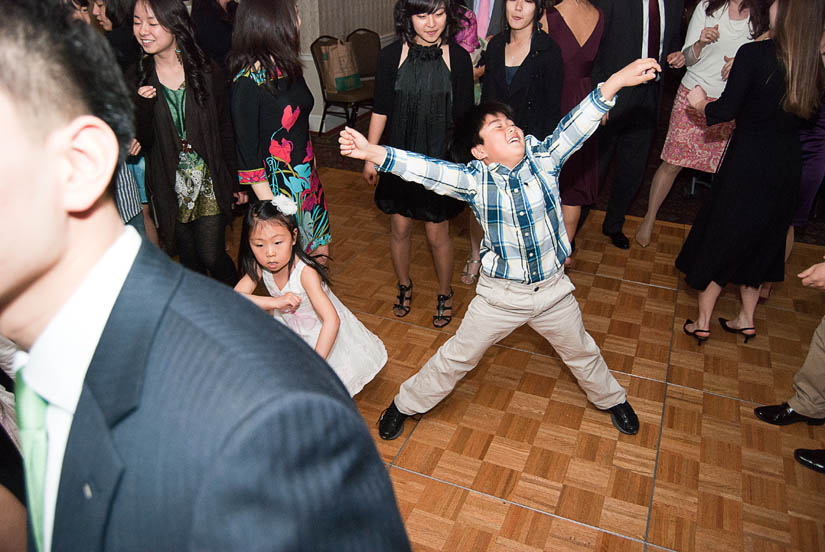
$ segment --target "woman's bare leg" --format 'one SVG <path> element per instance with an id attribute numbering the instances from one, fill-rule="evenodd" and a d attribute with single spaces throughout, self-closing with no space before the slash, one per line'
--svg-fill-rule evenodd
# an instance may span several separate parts
<path id="1" fill-rule="evenodd" d="M 672 188 L 674 182 L 682 167 L 662 161 L 653 177 L 649 194 L 649 202 L 646 214 L 635 236 L 637 243 L 643 247 L 647 247 L 650 243 L 655 222 L 658 211 L 664 201 Z"/>
<path id="2" fill-rule="evenodd" d="M 148 238 L 150 242 L 159 247 L 159 236 L 155 222 L 148 204 L 143 204 L 142 210 L 147 238 Z"/>
<path id="3" fill-rule="evenodd" d="M 736 317 L 727 322 L 729 327 L 735 329 L 754 328 L 754 312 L 760 296 L 760 287 L 739 286 L 741 301 L 740 310 Z M 755 335 L 755 330 L 746 332 L 744 335 Z"/>
<path id="4" fill-rule="evenodd" d="M 461 279 L 462 282 L 469 285 L 473 284 L 480 270 L 480 246 L 484 236 L 484 231 L 472 213 L 470 213 L 469 228 L 470 254 L 468 261 L 465 265 Z"/>
<path id="5" fill-rule="evenodd" d="M 409 272 L 411 244 L 411 234 L 413 223 L 412 219 L 403 216 L 398 214 L 393 214 L 390 219 L 391 225 L 391 242 L 390 247 L 393 266 L 397 277 L 398 283 L 405 286 L 409 286 L 411 282 Z M 394 309 L 395 316 L 404 316 L 402 310 Z M 405 306 L 410 304 L 405 302 Z"/>
<path id="6" fill-rule="evenodd" d="M 451 290 L 451 281 L 453 269 L 453 263 L 454 259 L 452 242 L 449 233 L 449 220 L 437 223 L 429 222 L 425 222 L 425 229 L 427 237 L 431 250 L 436 274 L 439 284 L 439 294 L 448 295 Z"/>
<path id="7" fill-rule="evenodd" d="M 687 324 L 686 329 L 691 332 L 697 330 L 709 330 L 710 322 L 715 304 L 722 290 L 722 289 L 716 282 L 710 282 L 706 288 L 698 294 L 698 302 L 699 314 L 694 324 Z"/>

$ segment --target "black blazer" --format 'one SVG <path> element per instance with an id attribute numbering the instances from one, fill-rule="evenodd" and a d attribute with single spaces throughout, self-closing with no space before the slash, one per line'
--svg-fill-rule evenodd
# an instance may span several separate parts
<path id="1" fill-rule="evenodd" d="M 592 76 L 594 86 L 598 83 L 603 82 L 615 72 L 642 56 L 643 8 L 642 0 L 594 0 L 594 4 L 603 10 L 605 21 L 604 31 L 597 56 L 594 61 Z M 664 31 L 660 64 L 664 70 L 667 66 L 665 61 L 668 54 L 680 50 L 682 46 L 680 32 L 684 4 L 684 0 L 664 0 L 665 11 L 663 19 L 664 23 Z M 609 121 L 615 121 L 628 109 L 641 103 L 650 86 L 656 86 L 654 82 L 619 91 L 616 106 L 610 110 Z"/>
<path id="2" fill-rule="evenodd" d="M 53 552 L 230 550 L 409 551 L 409 546 L 386 470 L 357 409 L 334 373 L 300 338 L 232 290 L 175 264 L 155 247 L 144 243 L 117 299 L 90 364 L 69 435 L 62 468 L 53 532 Z M 29 532 L 29 550 L 34 550 L 33 535 Z"/>
<path id="3" fill-rule="evenodd" d="M 544 31 L 538 31 L 533 35 L 529 52 L 516 73 L 510 85 L 507 85 L 505 71 L 505 48 L 509 35 L 509 31 L 504 31 L 491 39 L 486 52 L 486 63 L 485 74 L 482 80 L 482 101 L 495 100 L 509 105 L 513 111 L 514 121 L 526 134 L 531 134 L 542 140 L 553 132 L 561 117 L 561 93 L 563 81 L 563 63 L 561 51 L 556 43 Z"/>

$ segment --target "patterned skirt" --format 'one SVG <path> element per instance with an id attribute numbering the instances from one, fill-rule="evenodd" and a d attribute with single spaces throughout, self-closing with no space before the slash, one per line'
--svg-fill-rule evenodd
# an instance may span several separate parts
<path id="1" fill-rule="evenodd" d="M 667 136 L 660 158 L 667 163 L 710 173 L 716 173 L 735 125 L 733 121 L 707 127 L 705 115 L 691 108 L 687 100 L 688 89 L 680 84 L 672 109 Z"/>

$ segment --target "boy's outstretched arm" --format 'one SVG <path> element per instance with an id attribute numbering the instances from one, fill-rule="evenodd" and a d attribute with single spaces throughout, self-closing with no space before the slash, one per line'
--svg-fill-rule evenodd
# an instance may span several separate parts
<path id="1" fill-rule="evenodd" d="M 372 144 L 359 132 L 346 126 L 341 132 L 339 138 L 340 149 L 341 155 L 374 163 L 379 166 L 384 163 L 386 156 L 386 151 L 383 146 Z"/>
<path id="2" fill-rule="evenodd" d="M 662 71 L 660 66 L 653 58 L 647 58 L 634 61 L 610 76 L 601 88 L 602 96 L 610 102 L 613 98 L 622 88 L 635 86 L 654 79 L 657 73 Z"/>

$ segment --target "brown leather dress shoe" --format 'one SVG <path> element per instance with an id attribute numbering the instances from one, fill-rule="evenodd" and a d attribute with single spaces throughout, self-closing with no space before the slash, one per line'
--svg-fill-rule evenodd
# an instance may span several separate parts
<path id="1" fill-rule="evenodd" d="M 755 415 L 761 420 L 774 425 L 787 425 L 798 422 L 805 422 L 809 425 L 821 425 L 825 424 L 825 418 L 814 418 L 802 415 L 794 411 L 786 402 L 781 404 L 758 407 L 754 409 Z"/>

